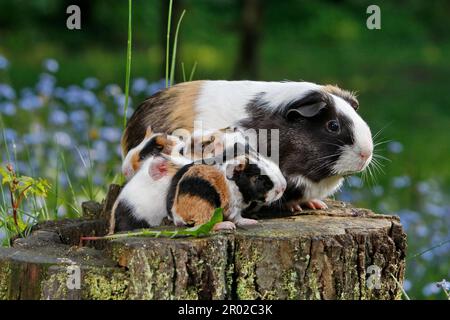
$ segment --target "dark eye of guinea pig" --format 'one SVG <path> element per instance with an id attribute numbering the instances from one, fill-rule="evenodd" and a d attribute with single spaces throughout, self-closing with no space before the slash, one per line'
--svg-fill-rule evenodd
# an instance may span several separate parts
<path id="1" fill-rule="evenodd" d="M 326 126 L 328 131 L 334 133 L 338 133 L 340 130 L 340 126 L 338 121 L 336 120 L 331 120 L 327 122 Z"/>

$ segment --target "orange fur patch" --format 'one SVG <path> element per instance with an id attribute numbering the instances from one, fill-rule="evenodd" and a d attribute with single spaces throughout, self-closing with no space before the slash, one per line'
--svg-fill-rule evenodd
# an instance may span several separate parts
<path id="1" fill-rule="evenodd" d="M 192 82 L 182 83 L 174 87 L 173 96 L 174 94 L 173 104 L 176 106 L 170 114 L 168 119 L 171 124 L 171 131 L 182 128 L 188 130 L 192 132 L 194 123 L 195 113 L 195 104 L 198 97 L 201 85 L 204 81 L 194 81 Z"/>
<path id="2" fill-rule="evenodd" d="M 150 125 L 153 132 L 170 133 L 177 129 L 183 128 L 192 132 L 195 115 L 195 104 L 201 88 L 203 81 L 194 81 L 178 84 L 153 95 L 142 103 L 138 107 L 129 120 L 121 140 L 122 152 L 124 157 L 130 149 L 137 145 L 144 139 L 146 128 Z"/>
<path id="3" fill-rule="evenodd" d="M 190 195 L 186 194 L 182 194 L 175 199 L 174 206 L 174 211 L 189 225 L 197 225 L 205 223 L 210 220 L 214 210 L 215 209 L 213 205 L 207 201 L 197 196 Z"/>

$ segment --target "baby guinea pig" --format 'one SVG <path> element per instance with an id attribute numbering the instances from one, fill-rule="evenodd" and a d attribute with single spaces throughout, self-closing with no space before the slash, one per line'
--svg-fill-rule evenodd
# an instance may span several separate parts
<path id="1" fill-rule="evenodd" d="M 255 202 L 262 204 L 268 204 L 280 199 L 286 187 L 286 182 L 279 171 L 275 172 L 267 171 L 264 166 L 250 155 L 242 155 L 221 164 L 212 165 L 198 164 L 193 163 L 185 166 L 176 173 L 171 183 L 167 198 L 167 212 L 177 226 L 186 225 L 199 225 L 209 221 L 215 209 L 220 207 L 224 209 L 224 221 L 215 226 L 215 230 L 228 229 L 233 229 L 237 226 L 242 226 L 256 224 L 257 220 L 243 218 L 240 213 L 251 204 Z"/>
<path id="2" fill-rule="evenodd" d="M 152 226 L 158 226 L 167 215 L 166 210 L 166 196 L 172 178 L 181 166 L 185 165 L 189 160 L 181 157 L 175 158 L 171 156 L 160 154 L 146 158 L 134 176 L 125 185 L 119 195 L 112 209 L 109 231 L 109 234 L 141 228 L 146 228 Z"/>
<path id="3" fill-rule="evenodd" d="M 147 127 L 146 133 L 144 139 L 135 147 L 128 152 L 125 157 L 122 164 L 122 172 L 128 181 L 130 180 L 139 169 L 145 159 L 158 154 L 163 154 L 170 155 L 178 159 L 183 159 L 181 152 L 183 152 L 184 144 L 178 137 L 161 133 L 154 133 L 151 127 Z M 183 163 L 183 165 L 189 163 L 189 161 Z"/>

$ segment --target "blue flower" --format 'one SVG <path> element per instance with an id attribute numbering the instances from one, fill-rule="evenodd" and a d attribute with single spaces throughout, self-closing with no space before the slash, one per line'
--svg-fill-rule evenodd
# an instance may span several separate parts
<path id="1" fill-rule="evenodd" d="M 116 84 L 108 84 L 105 88 L 104 90 L 106 95 L 109 96 L 113 96 L 113 97 L 118 95 L 121 94 L 122 91 L 120 87 Z"/>
<path id="2" fill-rule="evenodd" d="M 105 127 L 100 129 L 100 134 L 101 138 L 107 141 L 112 143 L 120 141 L 121 135 L 121 130 L 117 128 L 113 127 Z"/>
<path id="3" fill-rule="evenodd" d="M 439 293 L 440 289 L 437 285 L 437 283 L 435 282 L 433 282 L 428 284 L 422 289 L 422 293 L 426 296 L 434 295 L 435 294 Z"/>
<path id="4" fill-rule="evenodd" d="M 415 227 L 416 234 L 420 237 L 426 237 L 429 233 L 429 231 L 427 227 L 423 225 L 419 225 Z"/>
<path id="5" fill-rule="evenodd" d="M 378 185 L 377 185 L 372 188 L 372 194 L 377 197 L 379 197 L 383 195 L 384 193 L 384 188 L 382 186 Z"/>
<path id="6" fill-rule="evenodd" d="M 41 131 L 37 131 L 29 134 L 24 135 L 23 140 L 25 144 L 30 145 L 36 145 L 44 143 L 47 139 L 47 136 L 45 132 Z"/>
<path id="7" fill-rule="evenodd" d="M 51 112 L 49 116 L 49 122 L 54 125 L 63 125 L 67 123 L 68 119 L 68 115 L 63 111 L 56 109 Z"/>
<path id="8" fill-rule="evenodd" d="M 145 92 L 147 88 L 148 84 L 147 80 L 144 78 L 136 78 L 138 79 L 134 79 L 132 83 L 132 93 L 135 95 L 137 95 Z"/>
<path id="9" fill-rule="evenodd" d="M 54 59 L 47 59 L 43 61 L 43 67 L 48 71 L 54 73 L 58 71 L 59 69 L 59 63 Z"/>
<path id="10" fill-rule="evenodd" d="M 442 206 L 437 205 L 432 203 L 426 203 L 425 206 L 425 210 L 432 215 L 438 217 L 446 217 L 449 213 L 450 215 L 450 207 Z"/>
<path id="11" fill-rule="evenodd" d="M 359 188 L 358 189 L 363 187 L 363 182 L 361 178 L 357 176 L 350 176 L 347 180 L 348 183 L 350 187 L 357 188 Z"/>
<path id="12" fill-rule="evenodd" d="M 417 185 L 417 190 L 422 194 L 426 194 L 430 193 L 431 189 L 431 185 L 427 182 L 423 181 L 424 182 L 419 182 Z"/>
<path id="13" fill-rule="evenodd" d="M 405 188 L 411 185 L 411 180 L 409 176 L 397 176 L 399 177 L 394 177 L 392 181 L 392 184 L 394 188 L 399 189 Z"/>
<path id="14" fill-rule="evenodd" d="M 1 83 L 0 86 L 0 97 L 2 97 L 8 100 L 12 100 L 16 98 L 16 94 L 14 89 L 9 85 L 7 84 Z"/>
<path id="15" fill-rule="evenodd" d="M 109 159 L 109 155 L 108 148 L 107 144 L 103 141 L 102 140 L 98 140 L 94 142 L 93 146 L 92 159 L 98 162 L 103 163 L 107 162 Z"/>
<path id="16" fill-rule="evenodd" d="M 160 81 L 156 82 L 150 84 L 147 89 L 147 93 L 148 95 L 152 95 L 164 89 L 165 87 L 165 79 L 161 79 Z"/>
<path id="17" fill-rule="evenodd" d="M 82 89 L 78 86 L 74 85 L 70 85 L 72 86 L 67 87 L 62 98 L 68 105 L 77 106 L 81 105 L 81 93 Z"/>
<path id="18" fill-rule="evenodd" d="M 412 286 L 412 284 L 410 280 L 406 279 L 405 279 L 403 283 L 403 289 L 406 291 L 410 290 Z"/>
<path id="19" fill-rule="evenodd" d="M 125 99 L 125 95 L 121 94 L 116 96 L 115 95 L 114 101 L 115 99 L 115 102 L 118 107 L 118 112 L 120 116 L 123 116 L 124 114 Z M 132 101 L 131 97 L 129 97 L 128 102 L 127 117 L 131 116 L 133 112 L 133 109 L 131 108 L 132 104 Z"/>
<path id="20" fill-rule="evenodd" d="M 63 147 L 68 148 L 72 146 L 72 140 L 69 134 L 65 133 L 67 132 L 57 131 L 59 132 L 55 132 L 54 137 L 55 142 L 59 145 Z"/>
<path id="21" fill-rule="evenodd" d="M 16 107 L 14 103 L 10 102 L 2 102 L 4 103 L 0 103 L 0 112 L 6 115 L 11 116 L 15 115 L 16 113 Z"/>
<path id="22" fill-rule="evenodd" d="M 70 112 L 69 117 L 69 118 L 75 130 L 80 131 L 86 131 L 88 126 L 88 120 L 89 116 L 87 112 L 83 110 L 77 110 Z"/>
<path id="23" fill-rule="evenodd" d="M 396 153 L 397 154 L 402 152 L 403 150 L 403 146 L 400 142 L 396 141 L 391 141 L 393 142 L 388 143 L 387 147 L 390 152 L 392 153 Z"/>
<path id="24" fill-rule="evenodd" d="M 98 100 L 96 95 L 92 92 L 87 90 L 84 90 L 80 91 L 80 98 L 82 103 L 87 106 L 92 107 L 93 107 L 98 104 Z"/>
<path id="25" fill-rule="evenodd" d="M 442 288 L 444 290 L 449 291 L 450 289 L 450 282 L 444 279 L 441 281 L 436 283 L 436 284 L 438 288 Z"/>
<path id="26" fill-rule="evenodd" d="M 6 128 L 1 131 L 3 134 L 4 139 L 8 142 L 10 142 L 17 141 L 17 137 L 18 137 L 17 133 L 14 129 L 8 128 Z"/>
<path id="27" fill-rule="evenodd" d="M 100 84 L 100 82 L 97 78 L 91 77 L 84 79 L 83 84 L 84 88 L 88 89 L 89 90 L 93 90 L 98 88 Z"/>
<path id="28" fill-rule="evenodd" d="M 40 75 L 40 77 L 38 83 L 36 84 L 36 88 L 37 92 L 45 96 L 50 96 L 52 93 L 54 89 L 56 83 L 56 79 L 54 76 L 47 73 L 44 73 Z"/>
<path id="29" fill-rule="evenodd" d="M 0 70 L 4 70 L 8 68 L 9 64 L 9 62 L 4 56 L 0 55 Z"/>
<path id="30" fill-rule="evenodd" d="M 19 104 L 21 108 L 25 110 L 30 111 L 37 109 L 43 106 L 43 102 L 42 101 L 38 96 L 34 95 L 28 95 L 20 99 Z"/>

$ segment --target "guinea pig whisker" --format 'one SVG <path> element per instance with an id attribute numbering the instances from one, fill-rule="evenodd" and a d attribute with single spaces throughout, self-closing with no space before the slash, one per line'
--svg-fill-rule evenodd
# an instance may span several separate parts
<path id="1" fill-rule="evenodd" d="M 333 143 L 325 142 L 321 142 L 322 144 L 336 146 L 340 148 L 343 146 L 341 145 L 340 145 Z"/>
<path id="2" fill-rule="evenodd" d="M 313 174 L 314 174 L 325 168 L 331 164 L 332 164 L 333 161 L 325 161 L 325 162 L 320 164 L 319 166 L 314 168 L 308 173 Z"/>
<path id="3" fill-rule="evenodd" d="M 372 139 L 375 140 L 375 138 L 379 136 L 387 127 L 391 125 L 392 122 L 389 123 L 384 126 L 373 135 Z"/>
<path id="4" fill-rule="evenodd" d="M 392 160 L 384 156 L 374 153 L 373 156 L 373 158 L 384 160 L 391 162 L 392 162 Z"/>
<path id="5" fill-rule="evenodd" d="M 379 141 L 374 143 L 374 148 L 378 146 L 392 142 L 392 140 L 382 140 L 384 141 Z"/>
<path id="6" fill-rule="evenodd" d="M 336 153 L 336 154 L 329 155 L 315 159 L 315 161 L 321 160 L 333 157 L 340 155 Z"/>

